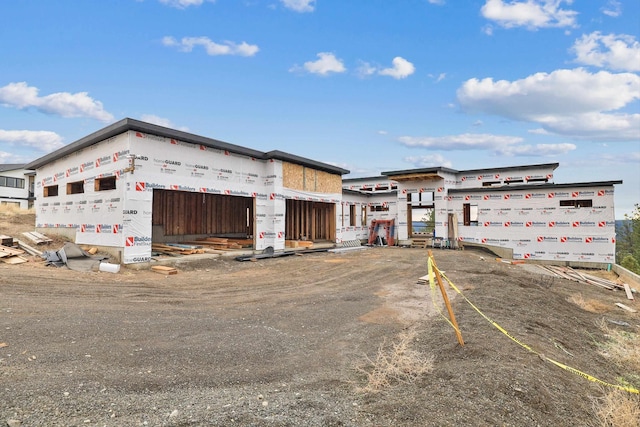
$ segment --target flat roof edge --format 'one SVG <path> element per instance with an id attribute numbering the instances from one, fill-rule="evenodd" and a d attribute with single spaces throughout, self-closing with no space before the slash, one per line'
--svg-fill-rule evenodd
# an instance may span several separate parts
<path id="1" fill-rule="evenodd" d="M 559 184 L 553 183 L 533 184 L 515 185 L 507 185 L 488 187 L 456 188 L 447 189 L 449 193 L 481 192 L 502 191 L 527 190 L 536 189 L 568 188 L 582 187 L 611 186 L 624 183 L 622 180 L 615 180 L 613 181 L 583 182 L 579 183 L 563 183 Z"/>

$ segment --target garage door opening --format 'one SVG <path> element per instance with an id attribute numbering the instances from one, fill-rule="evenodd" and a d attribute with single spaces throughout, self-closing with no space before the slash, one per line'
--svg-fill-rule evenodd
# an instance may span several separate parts
<path id="1" fill-rule="evenodd" d="M 243 239 L 253 239 L 254 231 L 254 199 L 247 197 L 155 189 L 153 189 L 153 207 L 152 220 L 154 241 L 167 241 L 167 239 L 182 236 L 190 238 L 203 237 L 219 237 Z"/>

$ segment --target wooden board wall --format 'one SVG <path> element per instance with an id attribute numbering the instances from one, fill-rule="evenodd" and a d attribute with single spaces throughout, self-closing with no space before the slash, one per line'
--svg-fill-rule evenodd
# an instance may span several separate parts
<path id="1" fill-rule="evenodd" d="M 292 240 L 333 241 L 336 239 L 335 231 L 336 227 L 335 208 L 335 204 L 329 203 L 315 202 L 287 199 L 286 204 L 285 231 L 285 238 Z"/>
<path id="2" fill-rule="evenodd" d="M 283 186 L 287 188 L 304 191 L 335 194 L 342 192 L 342 179 L 341 175 L 333 174 L 296 164 L 283 162 Z"/>
<path id="3" fill-rule="evenodd" d="M 152 224 L 163 226 L 165 235 L 185 235 L 200 234 L 213 235 L 234 234 L 249 235 L 253 234 L 254 203 L 252 198 L 233 196 L 154 189 L 153 202 Z M 249 213 L 247 226 L 247 209 Z"/>

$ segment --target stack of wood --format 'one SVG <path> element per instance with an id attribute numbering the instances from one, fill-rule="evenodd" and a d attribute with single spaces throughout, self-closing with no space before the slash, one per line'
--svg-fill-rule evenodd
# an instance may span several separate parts
<path id="1" fill-rule="evenodd" d="M 207 247 L 211 249 L 224 251 L 233 250 L 239 250 L 245 248 L 253 248 L 253 239 L 224 238 L 218 237 L 206 237 L 208 238 L 199 239 L 194 241 L 186 242 L 184 243 L 190 243 L 200 245 Z"/>
<path id="2" fill-rule="evenodd" d="M 23 232 L 22 234 L 34 243 L 39 244 L 51 243 L 52 241 L 53 240 L 44 235 L 38 232 L 34 231 L 32 232 Z"/>
<path id="3" fill-rule="evenodd" d="M 0 261 L 9 264 L 17 264 L 29 261 L 20 255 L 26 254 L 24 250 L 14 247 L 14 243 L 13 238 L 8 236 L 0 235 Z"/>
<path id="4" fill-rule="evenodd" d="M 423 248 L 421 249 L 427 248 L 432 246 L 433 241 L 432 237 L 415 237 L 415 236 L 411 238 L 411 248 Z"/>
<path id="5" fill-rule="evenodd" d="M 539 265 L 543 268 L 552 273 L 556 276 L 581 283 L 593 285 L 609 290 L 624 290 L 629 300 L 634 300 L 634 295 L 629 285 L 625 283 L 620 283 L 616 281 L 612 281 L 582 272 L 577 271 L 567 266 Z"/>
<path id="6" fill-rule="evenodd" d="M 205 253 L 205 249 L 201 246 L 184 244 L 170 243 L 152 243 L 152 252 L 165 255 L 174 256 L 178 256 L 196 254 L 201 254 Z"/>
<path id="7" fill-rule="evenodd" d="M 313 247 L 313 243 L 312 241 L 300 240 L 285 240 L 285 247 L 290 248 L 311 248 Z"/>

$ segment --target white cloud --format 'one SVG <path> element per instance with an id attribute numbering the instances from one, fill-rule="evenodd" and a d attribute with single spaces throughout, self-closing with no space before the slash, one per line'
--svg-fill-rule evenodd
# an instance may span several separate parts
<path id="1" fill-rule="evenodd" d="M 542 128 L 538 128 L 534 129 L 528 130 L 528 134 L 529 133 L 537 135 L 549 135 L 550 133 L 546 130 Z"/>
<path id="2" fill-rule="evenodd" d="M 621 15 L 622 11 L 621 4 L 619 1 L 615 0 L 609 0 L 606 6 L 602 8 L 602 12 L 606 15 L 612 17 L 617 17 Z"/>
<path id="3" fill-rule="evenodd" d="M 558 144 L 540 144 L 532 145 L 510 146 L 503 147 L 496 150 L 497 153 L 508 156 L 549 156 L 562 155 L 574 150 L 577 148 L 575 144 L 569 143 L 562 143 Z"/>
<path id="4" fill-rule="evenodd" d="M 156 115 L 150 114 L 144 114 L 139 118 L 143 121 L 160 126 L 183 131 L 187 132 L 190 130 L 186 127 L 177 127 L 170 119 L 160 117 Z"/>
<path id="5" fill-rule="evenodd" d="M 614 35 L 616 34 L 603 35 L 597 31 L 590 34 L 586 34 L 576 41 L 571 49 L 576 55 L 576 61 L 583 64 L 623 71 L 640 71 L 640 42 L 637 41 L 634 36 L 626 35 Z"/>
<path id="6" fill-rule="evenodd" d="M 113 116 L 104 110 L 102 103 L 89 97 L 87 92 L 80 92 L 73 94 L 66 92 L 55 93 L 42 97 L 38 96 L 39 88 L 28 86 L 26 82 L 19 82 L 17 83 L 12 83 L 0 88 L 0 104 L 21 109 L 34 108 L 44 113 L 58 115 L 66 118 L 81 117 L 87 117 L 96 119 L 105 122 L 113 121 Z"/>
<path id="7" fill-rule="evenodd" d="M 563 154 L 576 149 L 575 145 L 570 143 L 529 145 L 521 144 L 524 140 L 520 137 L 488 134 L 476 134 L 464 133 L 466 134 L 450 135 L 439 137 L 413 137 L 405 136 L 398 138 L 399 142 L 405 146 L 417 148 L 427 148 L 433 150 L 453 151 L 454 150 L 484 150 L 493 152 L 494 154 L 506 156 L 545 156 Z"/>
<path id="8" fill-rule="evenodd" d="M 445 0 L 428 0 L 428 3 L 438 5 L 443 5 L 445 4 Z"/>
<path id="9" fill-rule="evenodd" d="M 11 130 L 6 130 L 0 129 L 0 142 L 5 142 L 14 145 L 32 147 L 44 152 L 49 152 L 60 148 L 64 145 L 62 137 L 54 132 L 48 131 Z"/>
<path id="10" fill-rule="evenodd" d="M 0 152 L 0 164 L 3 163 L 26 163 L 27 161 L 12 153 L 1 151 Z"/>
<path id="11" fill-rule="evenodd" d="M 590 73 L 583 68 L 569 70 L 557 70 L 551 73 L 537 73 L 517 81 L 495 80 L 489 78 L 468 80 L 457 90 L 457 98 L 464 111 L 492 114 L 520 121 L 537 123 L 547 131 L 572 137 L 619 140 L 637 140 L 640 127 L 640 114 L 613 113 L 640 98 L 640 76 L 630 73 L 613 74 L 605 71 Z"/>
<path id="12" fill-rule="evenodd" d="M 208 55 L 213 56 L 224 55 L 253 56 L 259 51 L 259 47 L 256 45 L 250 45 L 245 42 L 239 44 L 229 41 L 224 41 L 222 45 L 214 42 L 207 37 L 183 37 L 179 42 L 174 38 L 166 35 L 162 40 L 162 44 L 169 47 L 175 47 L 184 52 L 191 52 L 195 46 L 202 46 Z"/>
<path id="13" fill-rule="evenodd" d="M 452 168 L 452 162 L 444 158 L 442 155 L 436 153 L 432 154 L 423 156 L 410 156 L 403 158 L 404 161 L 413 165 L 418 168 L 439 167 L 443 167 Z"/>
<path id="14" fill-rule="evenodd" d="M 367 62 L 361 61 L 360 60 L 360 64 L 356 70 L 356 74 L 360 77 L 366 77 L 375 74 L 377 70 L 376 67 L 373 66 Z"/>
<path id="15" fill-rule="evenodd" d="M 297 12 L 313 12 L 315 7 L 316 0 L 280 0 L 283 5 L 287 8 L 293 10 Z"/>
<path id="16" fill-rule="evenodd" d="M 404 136 L 397 139 L 404 145 L 410 147 L 419 147 L 445 151 L 458 150 L 488 149 L 493 150 L 501 146 L 517 144 L 523 141 L 521 137 L 506 136 L 487 134 L 476 134 L 464 133 L 466 134 L 450 135 L 439 137 L 416 137 Z"/>
<path id="17" fill-rule="evenodd" d="M 183 9 L 190 6 L 199 6 L 203 4 L 205 0 L 158 0 L 161 2 L 160 3 L 173 7 Z M 213 2 L 216 0 L 209 0 L 207 1 Z"/>
<path id="18" fill-rule="evenodd" d="M 322 52 L 317 54 L 318 60 L 305 62 L 302 68 L 303 70 L 313 74 L 328 75 L 331 73 L 344 73 L 346 70 L 341 59 L 336 58 L 334 54 L 327 52 Z M 300 67 L 295 66 L 290 69 L 291 72 L 300 71 Z"/>
<path id="19" fill-rule="evenodd" d="M 472 126 L 477 127 L 483 126 L 484 124 L 482 120 L 476 120 L 472 125 Z"/>
<path id="20" fill-rule="evenodd" d="M 560 7 L 562 3 L 572 4 L 572 0 L 531 0 L 506 2 L 502 0 L 486 0 L 485 4 L 481 9 L 482 15 L 487 19 L 495 22 L 499 25 L 506 28 L 525 27 L 529 29 L 533 29 L 549 27 L 575 27 L 577 11 L 562 9 Z"/>
<path id="21" fill-rule="evenodd" d="M 410 62 L 401 57 L 395 57 L 392 61 L 393 66 L 390 68 L 381 69 L 378 73 L 382 75 L 390 76 L 396 79 L 403 79 L 407 77 L 415 72 L 415 66 Z"/>

